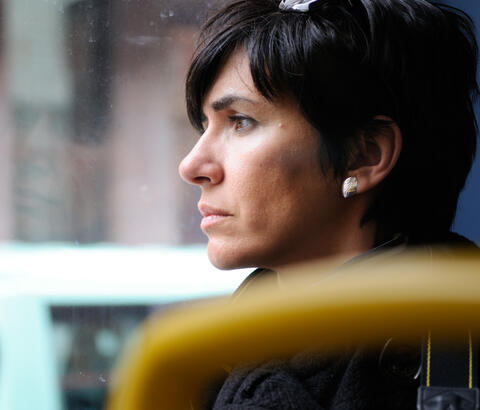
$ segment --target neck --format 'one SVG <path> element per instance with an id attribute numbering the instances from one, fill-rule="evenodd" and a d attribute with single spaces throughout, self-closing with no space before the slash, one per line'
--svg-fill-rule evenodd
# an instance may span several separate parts
<path id="1" fill-rule="evenodd" d="M 337 231 L 335 237 L 325 238 L 318 242 L 316 246 L 305 247 L 305 252 L 294 259 L 268 267 L 279 273 L 286 269 L 290 271 L 291 266 L 310 262 L 318 260 L 325 260 L 332 264 L 339 266 L 349 260 L 366 252 L 375 247 L 376 223 L 370 222 L 356 229 L 345 229 Z"/>

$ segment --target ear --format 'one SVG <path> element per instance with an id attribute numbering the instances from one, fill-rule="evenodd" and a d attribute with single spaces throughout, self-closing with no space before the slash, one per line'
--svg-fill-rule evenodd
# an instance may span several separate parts
<path id="1" fill-rule="evenodd" d="M 388 175 L 395 165 L 400 155 L 402 144 L 402 135 L 399 127 L 391 118 L 384 116 L 377 116 L 373 119 L 382 123 L 369 130 L 363 130 L 357 140 L 357 144 L 348 170 L 347 177 L 352 176 L 356 177 L 358 182 L 357 193 L 362 193 L 374 189 Z"/>

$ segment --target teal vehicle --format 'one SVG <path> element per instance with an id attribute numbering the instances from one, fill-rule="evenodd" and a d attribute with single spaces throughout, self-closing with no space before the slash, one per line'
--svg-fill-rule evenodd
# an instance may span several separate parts
<path id="1" fill-rule="evenodd" d="M 230 293 L 242 281 L 245 271 L 223 272 L 212 267 L 207 258 L 204 247 L 175 248 L 171 247 L 140 247 L 136 248 L 103 246 L 92 247 L 3 245 L 0 249 L 0 408 L 8 410 L 51 410 L 100 409 L 103 405 L 112 366 L 118 355 L 131 340 L 137 325 L 149 314 L 190 300 Z"/>

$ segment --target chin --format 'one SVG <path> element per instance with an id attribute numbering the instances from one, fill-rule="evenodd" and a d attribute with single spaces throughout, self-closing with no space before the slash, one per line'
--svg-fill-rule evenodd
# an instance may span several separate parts
<path id="1" fill-rule="evenodd" d="M 219 247 L 209 242 L 208 247 L 208 257 L 211 263 L 217 268 L 223 270 L 228 270 L 253 267 L 257 266 L 253 263 L 249 263 L 248 259 L 245 255 L 241 255 L 238 251 L 238 249 L 233 249 L 225 247 Z"/>

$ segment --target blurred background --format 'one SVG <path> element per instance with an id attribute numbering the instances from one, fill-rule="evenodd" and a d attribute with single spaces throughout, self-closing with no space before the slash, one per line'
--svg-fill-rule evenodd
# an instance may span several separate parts
<path id="1" fill-rule="evenodd" d="M 1 54 L 0 111 L 0 236 L 1 240 L 73 242 L 77 244 L 103 242 L 130 244 L 160 243 L 181 244 L 205 241 L 198 227 L 199 216 L 196 210 L 196 190 L 181 182 L 176 167 L 197 137 L 186 120 L 183 84 L 199 23 L 204 20 L 208 3 L 191 0 L 16 0 L 0 3 Z"/>
<path id="2" fill-rule="evenodd" d="M 89 410 L 102 408 L 114 361 L 133 337 L 136 327 L 152 312 L 195 299 L 231 293 L 247 273 L 219 272 L 210 265 L 205 254 L 205 239 L 199 228 L 200 215 L 196 207 L 199 191 L 181 181 L 177 171 L 178 164 L 198 138 L 187 120 L 184 101 L 184 81 L 199 26 L 205 19 L 210 3 L 196 0 L 13 0 L 0 2 L 0 352 L 0 408 L 12 410 Z"/>
<path id="3" fill-rule="evenodd" d="M 476 158 L 464 190 L 460 198 L 457 209 L 457 215 L 453 225 L 453 230 L 466 236 L 480 245 L 480 217 L 479 213 L 480 207 L 480 145 L 477 134 L 477 149 Z M 458 8 L 468 13 L 472 18 L 476 27 L 477 41 L 480 41 L 479 37 L 480 19 L 480 2 L 468 0 L 448 0 L 445 3 Z M 480 106 L 477 100 L 476 109 L 477 121 L 480 121 Z M 479 74 L 477 72 L 477 78 L 480 78 Z"/>

